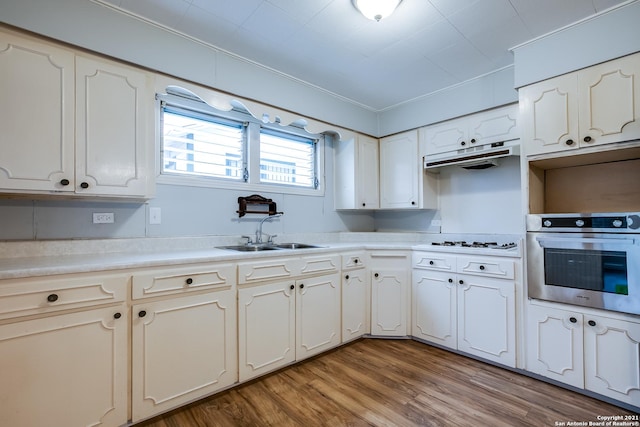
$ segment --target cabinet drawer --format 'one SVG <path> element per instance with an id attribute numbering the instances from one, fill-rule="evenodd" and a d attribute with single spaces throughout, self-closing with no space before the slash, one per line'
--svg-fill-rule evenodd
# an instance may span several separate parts
<path id="1" fill-rule="evenodd" d="M 456 269 L 456 255 L 434 253 L 414 252 L 412 256 L 413 260 L 413 268 L 426 269 L 455 273 Z"/>
<path id="2" fill-rule="evenodd" d="M 294 259 L 288 258 L 279 258 L 263 261 L 247 262 L 238 264 L 238 284 L 245 284 L 268 280 L 273 280 L 295 276 L 299 266 Z"/>
<path id="3" fill-rule="evenodd" d="M 365 254 L 362 252 L 358 252 L 360 253 L 344 254 L 341 256 L 341 260 L 342 270 L 351 270 L 363 268 L 365 267 Z"/>
<path id="4" fill-rule="evenodd" d="M 0 281 L 0 319 L 39 314 L 63 310 L 80 308 L 125 301 L 129 277 L 124 275 L 87 275 L 89 276 L 43 277 Z"/>
<path id="5" fill-rule="evenodd" d="M 457 270 L 459 273 L 470 274 L 489 277 L 494 277 L 508 279 L 513 279 L 515 274 L 515 268 L 513 260 L 485 258 L 469 257 L 458 257 L 457 266 Z"/>
<path id="6" fill-rule="evenodd" d="M 207 289 L 226 288 L 236 284 L 235 270 L 233 264 L 213 264 L 204 266 L 165 268 L 160 270 L 156 269 L 145 272 L 136 273 L 133 275 L 132 296 L 133 299 L 173 294 Z"/>
<path id="7" fill-rule="evenodd" d="M 323 255 L 321 256 L 305 257 L 300 260 L 300 268 L 299 273 L 302 275 L 321 274 L 337 272 L 340 270 L 340 256 L 336 255 Z"/>

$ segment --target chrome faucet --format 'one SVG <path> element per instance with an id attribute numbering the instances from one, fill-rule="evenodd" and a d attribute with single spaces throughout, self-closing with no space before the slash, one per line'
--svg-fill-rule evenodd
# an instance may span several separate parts
<path id="1" fill-rule="evenodd" d="M 262 229 L 265 221 L 275 218 L 280 217 L 284 214 L 280 212 L 273 215 L 270 215 L 262 219 L 259 224 L 258 228 L 256 232 L 255 244 L 261 244 L 263 243 L 262 239 L 263 233 Z M 268 243 L 272 243 L 272 238 L 277 236 L 275 235 L 269 235 L 268 242 Z"/>

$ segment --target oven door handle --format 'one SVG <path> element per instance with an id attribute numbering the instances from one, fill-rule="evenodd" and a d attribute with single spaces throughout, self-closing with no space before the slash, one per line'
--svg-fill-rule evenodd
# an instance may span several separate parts
<path id="1" fill-rule="evenodd" d="M 626 238 L 622 239 L 606 238 L 582 238 L 560 237 L 555 238 L 549 237 L 535 237 L 539 245 L 544 248 L 569 249 L 581 249 L 589 246 L 598 245 L 606 245 L 607 247 L 618 246 L 633 246 L 635 243 L 635 239 L 630 239 Z"/>

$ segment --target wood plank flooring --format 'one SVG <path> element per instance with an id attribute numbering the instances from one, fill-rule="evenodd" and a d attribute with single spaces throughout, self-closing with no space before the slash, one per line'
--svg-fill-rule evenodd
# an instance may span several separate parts
<path id="1" fill-rule="evenodd" d="M 364 339 L 200 401 L 188 406 L 139 424 L 135 427 L 300 426 L 456 426 L 469 427 L 558 426 L 562 423 L 597 421 L 597 416 L 633 414 L 618 407 L 516 373 L 410 340 Z"/>

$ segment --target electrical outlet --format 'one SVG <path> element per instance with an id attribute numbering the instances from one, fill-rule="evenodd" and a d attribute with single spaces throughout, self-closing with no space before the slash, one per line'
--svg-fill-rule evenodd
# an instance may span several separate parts
<path id="1" fill-rule="evenodd" d="M 161 224 L 161 208 L 159 207 L 150 207 L 149 210 L 149 224 Z"/>
<path id="2" fill-rule="evenodd" d="M 114 223 L 114 213 L 93 213 L 93 223 L 96 224 L 109 224 Z"/>
<path id="3" fill-rule="evenodd" d="M 431 226 L 434 227 L 440 227 L 442 225 L 442 221 L 440 220 L 435 220 L 435 219 L 431 221 Z"/>

